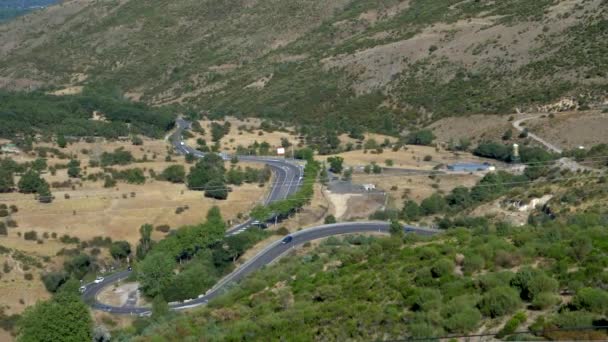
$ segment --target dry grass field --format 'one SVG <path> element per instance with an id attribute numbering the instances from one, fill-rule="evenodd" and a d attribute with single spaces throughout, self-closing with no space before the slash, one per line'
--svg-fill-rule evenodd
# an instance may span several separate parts
<path id="1" fill-rule="evenodd" d="M 336 156 L 343 157 L 345 166 L 352 167 L 359 167 L 368 165 L 374 162 L 381 166 L 388 166 L 387 161 L 392 161 L 394 168 L 399 168 L 423 170 L 431 170 L 435 167 L 441 164 L 448 164 L 467 161 L 484 162 L 493 162 L 489 160 L 477 157 L 465 152 L 453 152 L 444 150 L 444 149 L 426 146 L 419 146 L 409 145 L 402 149 L 396 152 L 388 148 L 379 154 L 373 153 L 376 151 L 368 150 L 357 150 L 341 153 Z M 318 161 L 326 161 L 329 156 L 315 156 Z"/>
<path id="2" fill-rule="evenodd" d="M 64 259 L 55 255 L 62 249 L 75 247 L 61 242 L 52 236 L 60 237 L 65 234 L 87 241 L 99 236 L 128 241 L 134 246 L 139 238 L 139 226 L 148 223 L 155 226 L 168 225 L 173 229 L 183 226 L 202 222 L 211 206 L 218 206 L 226 220 L 235 222 L 239 213 L 245 214 L 266 196 L 267 187 L 260 187 L 256 184 L 246 184 L 234 188 L 226 202 L 205 198 L 202 192 L 188 190 L 184 184 L 175 184 L 154 179 L 149 175 L 152 169 L 157 175 L 170 165 L 179 164 L 190 167 L 181 156 L 172 156 L 172 162 L 165 161 L 168 145 L 165 141 L 144 139 L 144 146 L 133 146 L 130 141 L 101 142 L 93 143 L 78 142 L 68 145 L 62 152 L 77 157 L 81 162 L 83 175 L 98 173 L 102 168 L 86 166 L 104 152 L 110 152 L 117 148 L 123 148 L 131 152 L 135 158 L 140 160 L 147 156 L 147 162 L 138 162 L 123 166 L 113 166 L 114 169 L 142 168 L 146 176 L 146 184 L 138 185 L 119 182 L 113 188 L 104 188 L 102 180 L 94 181 L 73 179 L 73 187 L 51 188 L 55 198 L 52 203 L 44 204 L 37 201 L 34 196 L 15 192 L 0 194 L 0 203 L 17 206 L 19 211 L 2 220 L 10 219 L 17 222 L 18 228 L 9 228 L 8 236 L 0 237 L 0 245 L 41 260 L 51 256 L 50 262 L 42 262 L 42 268 L 33 267 L 23 271 L 23 262 L 11 259 L 11 254 L 0 254 L 0 266 L 6 261 L 11 265 L 11 271 L 0 275 L 0 304 L 7 314 L 20 313 L 25 307 L 49 296 L 40 279 L 41 274 L 59 267 Z M 43 176 L 49 184 L 69 180 L 66 169 L 59 169 L 54 176 L 47 172 Z M 22 154 L 10 156 L 18 162 L 33 161 L 36 154 Z M 65 164 L 68 160 L 47 154 L 47 165 Z M 41 243 L 25 240 L 23 234 L 35 230 Z M 239 166 L 260 168 L 264 165 L 239 162 Z M 155 230 L 153 234 L 153 239 L 160 239 L 166 234 Z M 58 147 L 48 143 L 39 143 L 33 147 Z M 33 280 L 24 279 L 25 273 L 32 273 Z M 178 207 L 187 208 L 181 213 L 176 212 Z"/>
<path id="3" fill-rule="evenodd" d="M 557 113 L 551 116 L 546 115 L 530 121 L 526 124 L 532 132 L 564 149 L 572 149 L 581 146 L 590 147 L 596 144 L 604 143 L 608 143 L 608 113 L 603 113 L 599 111 L 583 111 L 579 112 L 571 112 Z"/>
<path id="4" fill-rule="evenodd" d="M 281 131 L 267 132 L 260 129 L 261 120 L 256 118 L 250 118 L 242 120 L 227 116 L 226 120 L 216 121 L 221 124 L 228 122 L 231 124 L 230 132 L 221 139 L 221 150 L 229 153 L 234 152 L 239 145 L 246 147 L 252 145 L 257 141 L 258 143 L 267 142 L 271 147 L 272 152 L 276 151 L 276 148 L 281 147 L 281 138 L 289 140 L 294 145 L 298 144 L 299 140 L 293 132 L 293 128 L 287 128 L 287 132 Z M 212 121 L 206 120 L 198 121 L 205 130 L 205 135 L 199 133 L 193 132 L 194 137 L 186 141 L 191 146 L 197 146 L 197 138 L 204 138 L 209 146 L 213 145 L 211 133 L 211 125 Z"/>

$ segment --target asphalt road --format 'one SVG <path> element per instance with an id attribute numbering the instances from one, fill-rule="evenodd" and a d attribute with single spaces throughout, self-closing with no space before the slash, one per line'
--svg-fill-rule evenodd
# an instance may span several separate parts
<path id="1" fill-rule="evenodd" d="M 389 224 L 385 222 L 351 222 L 320 226 L 307 229 L 291 234 L 293 240 L 284 244 L 280 238 L 220 281 L 211 289 L 197 298 L 178 303 L 170 303 L 170 308 L 174 310 L 180 310 L 204 305 L 210 300 L 220 295 L 233 284 L 239 281 L 251 273 L 271 263 L 293 248 L 306 242 L 327 237 L 346 234 L 375 232 L 389 233 Z M 302 167 L 286 160 L 272 157 L 246 156 L 238 156 L 239 160 L 264 163 L 270 167 L 276 176 L 268 196 L 265 200 L 264 204 L 283 199 L 296 192 L 301 184 L 303 173 Z M 105 277 L 104 281 L 98 284 L 92 283 L 86 285 L 86 289 L 83 294 L 83 298 L 92 308 L 116 314 L 141 315 L 149 315 L 151 309 L 147 307 L 126 306 L 118 307 L 100 303 L 96 298 L 102 289 L 129 277 L 132 271 L 121 271 Z M 176 130 L 170 137 L 172 144 L 177 152 L 183 154 L 192 154 L 200 158 L 204 154 L 184 144 L 182 132 L 190 127 L 190 123 L 179 118 L 176 122 Z M 438 230 L 409 226 L 404 226 L 404 232 L 425 235 L 439 234 Z M 237 234 L 251 225 L 251 220 L 233 227 L 227 231 L 226 235 Z M 223 159 L 230 159 L 230 155 L 222 154 Z"/>
<path id="2" fill-rule="evenodd" d="M 320 226 L 303 230 L 292 234 L 293 240 L 288 243 L 283 243 L 281 238 L 274 242 L 244 264 L 225 277 L 206 293 L 194 299 L 178 303 L 170 303 L 170 308 L 174 310 L 183 310 L 207 304 L 211 300 L 219 296 L 233 285 L 253 272 L 270 264 L 292 249 L 307 242 L 327 237 L 347 234 L 376 232 L 389 234 L 389 224 L 385 222 L 349 222 Z M 121 307 L 111 306 L 98 302 L 96 297 L 103 288 L 130 276 L 131 271 L 124 271 L 108 276 L 101 284 L 89 284 L 83 295 L 84 299 L 92 308 L 116 314 L 139 315 L 149 315 L 151 308 L 145 307 L 125 306 Z M 437 230 L 408 226 L 404 226 L 404 232 L 430 236 L 441 232 Z"/>
<path id="3" fill-rule="evenodd" d="M 285 199 L 297 192 L 301 184 L 303 177 L 303 167 L 297 163 L 278 157 L 264 156 L 236 155 L 240 161 L 263 163 L 269 167 L 275 176 L 269 194 L 264 200 L 262 204 L 266 205 L 273 202 Z M 190 128 L 191 123 L 180 118 L 176 120 L 176 127 L 175 131 L 169 138 L 175 150 L 182 155 L 191 154 L 199 158 L 204 157 L 203 153 L 185 144 L 183 137 L 183 132 Z M 254 220 L 249 220 L 240 224 L 234 226 L 227 231 L 227 235 L 237 234 L 248 228 Z M 225 153 L 219 153 L 226 160 L 230 160 L 232 156 Z"/>

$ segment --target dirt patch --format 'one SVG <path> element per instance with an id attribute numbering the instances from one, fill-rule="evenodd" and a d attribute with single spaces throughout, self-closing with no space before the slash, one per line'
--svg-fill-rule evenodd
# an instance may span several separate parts
<path id="1" fill-rule="evenodd" d="M 429 127 L 436 136 L 438 141 L 446 143 L 452 141 L 457 142 L 463 138 L 471 139 L 472 143 L 488 140 L 500 141 L 503 133 L 512 128 L 515 136 L 515 129 L 513 129 L 509 120 L 510 116 L 490 115 L 472 115 L 463 117 L 453 117 L 441 119 L 430 125 Z"/>
<path id="2" fill-rule="evenodd" d="M 376 211 L 384 207 L 386 200 L 386 196 L 383 194 L 366 194 L 364 195 L 354 195 L 349 198 L 347 202 L 347 209 L 342 218 L 344 220 L 365 219 L 370 215 Z"/>
<path id="3" fill-rule="evenodd" d="M 69 87 L 51 92 L 48 94 L 59 96 L 74 95 L 79 94 L 83 91 L 83 86 L 71 86 Z"/>
<path id="4" fill-rule="evenodd" d="M 552 114 L 552 118 L 548 115 L 528 122 L 530 131 L 540 136 L 547 141 L 554 143 L 564 149 L 572 149 L 582 145 L 588 148 L 594 145 L 604 143 L 608 143 L 608 113 L 602 113 L 598 111 L 587 111 L 583 112 L 569 112 Z"/>
<path id="5" fill-rule="evenodd" d="M 351 194 L 335 194 L 328 191 L 326 193 L 334 209 L 334 216 L 339 219 L 343 217 L 346 212 L 348 208 L 348 202 L 351 197 L 355 195 Z"/>
<path id="6" fill-rule="evenodd" d="M 145 301 L 141 298 L 139 290 L 139 283 L 124 283 L 116 286 L 110 286 L 103 289 L 98 295 L 97 299 L 102 303 L 107 304 L 112 306 L 121 307 L 127 305 L 127 304 L 141 306 Z M 134 300 L 134 303 L 130 303 L 130 300 Z"/>

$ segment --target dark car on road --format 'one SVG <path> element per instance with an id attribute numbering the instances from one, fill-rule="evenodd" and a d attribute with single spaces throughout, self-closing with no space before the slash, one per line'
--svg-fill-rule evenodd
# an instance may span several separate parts
<path id="1" fill-rule="evenodd" d="M 291 235 L 289 235 L 284 238 L 283 237 L 282 244 L 287 244 L 291 242 L 292 242 L 293 238 Z"/>

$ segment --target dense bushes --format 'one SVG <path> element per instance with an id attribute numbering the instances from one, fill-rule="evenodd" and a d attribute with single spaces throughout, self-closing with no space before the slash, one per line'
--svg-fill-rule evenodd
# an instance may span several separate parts
<path id="1" fill-rule="evenodd" d="M 12 138 L 18 134 L 32 135 L 37 133 L 46 134 L 56 134 L 68 136 L 101 136 L 109 138 L 116 138 L 120 136 L 127 136 L 131 133 L 140 133 L 150 136 L 159 137 L 172 126 L 174 116 L 163 109 L 153 109 L 143 104 L 130 102 L 120 96 L 115 97 L 97 89 L 91 89 L 87 88 L 82 95 L 62 96 L 56 96 L 48 95 L 43 92 L 26 92 L 12 93 L 4 91 L 0 92 L 0 115 L 3 121 L 0 131 L 0 137 Z M 97 110 L 102 113 L 109 122 L 94 120 L 90 120 L 92 113 Z"/>
<path id="2" fill-rule="evenodd" d="M 101 166 L 125 165 L 132 163 L 134 159 L 131 152 L 124 150 L 124 148 L 119 148 L 114 150 L 114 152 L 103 152 L 100 159 Z"/>
<path id="3" fill-rule="evenodd" d="M 172 165 L 168 167 L 161 173 L 160 178 L 167 181 L 174 183 L 183 183 L 185 180 L 186 174 L 184 166 L 180 165 Z"/>
<path id="4" fill-rule="evenodd" d="M 500 328 L 496 322 L 506 322 L 500 333 L 501 338 L 510 339 L 520 325 L 533 323 L 524 316 L 539 317 L 531 327 L 539 337 L 550 338 L 552 329 L 590 326 L 608 311 L 608 295 L 600 289 L 608 285 L 608 279 L 602 271 L 604 262 L 597 257 L 608 253 L 608 245 L 604 243 L 608 233 L 602 226 L 580 226 L 554 222 L 541 227 L 532 226 L 501 228 L 500 236 L 493 232 L 500 227 L 490 224 L 474 229 L 454 229 L 430 240 L 406 234 L 407 245 L 403 247 L 399 238 L 360 238 L 330 239 L 309 253 L 289 256 L 271 266 L 251 275 L 225 295 L 211 302 L 208 307 L 193 316 L 178 317 L 166 325 L 162 324 L 147 332 L 170 340 L 178 336 L 176 326 L 188 331 L 193 326 L 196 337 L 224 339 L 228 336 L 258 340 L 278 339 L 291 337 L 296 329 L 304 341 L 316 337 L 331 340 L 365 340 L 371 333 L 380 331 L 389 339 L 437 336 L 452 334 L 472 334 L 488 323 L 497 332 Z M 572 257 L 569 249 L 580 232 L 586 234 L 592 241 L 590 250 L 579 259 Z M 576 293 L 571 303 L 560 304 L 558 292 L 568 290 Z M 518 257 L 517 267 L 505 265 L 500 255 Z M 220 313 L 239 312 L 219 323 L 215 318 Z M 296 317 L 300 319 L 281 320 L 276 317 Z M 597 331 L 602 339 L 606 338 L 605 331 Z M 572 338 L 582 331 L 570 331 Z M 353 320 L 357 321 L 356 328 L 351 325 Z M 460 264 L 464 272 L 457 272 Z M 545 311 L 529 313 L 541 309 Z"/>
<path id="5" fill-rule="evenodd" d="M 218 208 L 214 207 L 207 213 L 207 222 L 194 226 L 187 226 L 179 228 L 158 243 L 153 243 L 150 239 L 151 226 L 142 227 L 142 238 L 137 248 L 138 254 L 143 260 L 139 262 L 136 269 L 141 288 L 145 295 L 153 298 L 159 295 L 169 301 L 193 298 L 203 293 L 217 282 L 223 274 L 231 270 L 234 261 L 256 242 L 268 234 L 252 228 L 236 236 L 224 237 L 226 227 Z M 179 275 L 174 275 L 174 268 L 180 268 Z"/>

